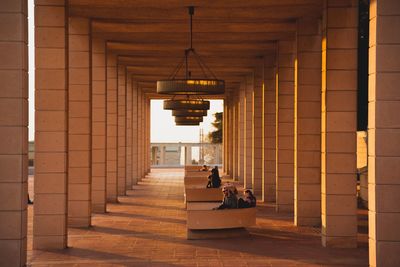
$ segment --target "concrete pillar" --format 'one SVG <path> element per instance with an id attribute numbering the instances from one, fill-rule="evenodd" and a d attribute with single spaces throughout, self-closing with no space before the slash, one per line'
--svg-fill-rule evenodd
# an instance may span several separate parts
<path id="1" fill-rule="evenodd" d="M 122 65 L 117 65 L 117 92 L 118 90 L 117 102 L 117 162 L 118 196 L 122 196 L 126 195 L 126 67 Z"/>
<path id="2" fill-rule="evenodd" d="M 138 150 L 139 146 L 138 133 L 139 130 L 138 125 L 138 91 L 137 82 L 133 81 L 132 84 L 132 184 L 135 185 L 139 179 L 138 164 L 138 156 L 139 158 Z"/>
<path id="3" fill-rule="evenodd" d="M 149 97 L 148 96 L 146 102 L 147 110 L 147 137 L 146 141 L 147 147 L 147 173 L 150 173 L 151 169 L 151 156 L 150 158 L 151 150 L 151 107 L 150 105 L 151 101 Z"/>
<path id="4" fill-rule="evenodd" d="M 400 266 L 400 234 L 398 227 L 400 220 L 400 182 L 399 178 L 400 168 L 400 117 L 398 116 L 400 108 L 400 92 L 398 87 L 400 80 L 400 42 L 398 32 L 400 25 L 400 1 L 380 1 L 372 0 L 370 10 L 370 35 L 369 64 L 369 93 L 368 152 L 369 223 L 369 250 L 370 266 Z"/>
<path id="5" fill-rule="evenodd" d="M 277 92 L 278 96 L 277 109 L 277 127 L 278 131 L 277 140 L 277 166 L 276 197 L 276 210 L 279 212 L 293 212 L 294 208 L 294 87 L 295 79 L 294 81 L 295 49 L 295 42 L 290 40 L 286 41 L 278 41 L 278 83 Z"/>
<path id="6" fill-rule="evenodd" d="M 112 203 L 117 202 L 117 65 L 116 56 L 112 54 L 106 54 L 106 91 L 107 105 L 106 109 L 107 113 L 107 136 L 106 159 L 106 183 L 107 201 Z"/>
<path id="7" fill-rule="evenodd" d="M 245 116 L 245 141 L 246 139 L 245 148 L 245 161 L 244 182 L 244 188 L 252 189 L 252 174 L 253 170 L 252 157 L 252 143 L 253 137 L 252 139 L 253 121 L 253 102 L 254 74 L 250 74 L 245 79 L 245 96 L 246 94 L 245 103 L 245 112 L 244 110 Z"/>
<path id="8" fill-rule="evenodd" d="M 229 110 L 228 105 L 228 99 L 224 99 L 223 110 L 223 120 L 222 118 L 223 123 L 222 136 L 222 163 L 223 167 L 222 171 L 223 173 L 228 174 L 229 167 L 228 150 L 229 142 L 227 137 L 228 121 L 228 114 Z M 216 164 L 218 160 L 217 157 L 215 157 L 215 162 Z"/>
<path id="9" fill-rule="evenodd" d="M 236 115 L 236 105 L 233 93 L 232 92 L 230 104 L 231 102 L 231 127 L 230 132 L 232 145 L 231 143 L 231 155 L 232 153 L 231 160 L 231 177 L 234 181 L 236 178 L 236 173 L 237 158 L 236 160 L 237 155 L 237 151 L 236 140 L 237 136 L 236 127 L 236 120 L 237 122 Z"/>
<path id="10" fill-rule="evenodd" d="M 253 83 L 252 106 L 252 180 L 252 185 L 253 191 L 260 200 L 262 200 L 263 178 L 263 174 L 262 170 L 263 166 L 263 144 L 262 140 L 263 122 L 263 89 L 264 91 L 263 82 L 263 65 L 261 61 L 261 64 L 258 63 L 254 71 Z"/>
<path id="11" fill-rule="evenodd" d="M 78 88 L 85 94 L 78 96 L 73 96 L 69 95 L 68 100 L 68 199 L 68 225 L 75 227 L 88 227 L 91 223 L 91 97 L 91 90 L 89 52 L 89 19 L 70 17 L 69 20 L 69 88 Z"/>
<path id="12" fill-rule="evenodd" d="M 67 40 L 66 35 L 67 23 L 65 15 L 66 11 L 63 1 L 53 4 L 36 1 L 35 6 L 35 87 L 36 91 L 35 106 L 35 177 L 34 181 L 35 195 L 35 205 L 33 223 L 33 249 L 61 249 L 67 247 L 67 160 L 67 83 Z M 28 81 L 22 82 L 27 77 L 23 72 L 18 72 L 12 82 L 21 81 L 24 87 Z M 17 158 L 15 163 L 21 171 L 25 168 L 26 160 Z M 13 54 L 8 53 L 13 62 L 17 62 Z M 69 94 L 74 94 L 78 92 L 70 90 Z M 25 245 L 20 244 L 21 252 Z M 8 61 L 1 59 L 2 64 Z M 26 7 L 21 7 L 26 13 Z M 27 97 L 27 92 L 21 95 Z M 18 52 L 19 57 L 24 53 Z M 13 93 L 17 92 L 13 86 Z M 3 169 L 12 170 L 9 167 Z M 21 176 L 27 175 L 21 172 Z M 7 166 L 11 165 L 7 162 Z M 55 60 L 48 60 L 50 58 Z"/>
<path id="13" fill-rule="evenodd" d="M 241 145 L 240 138 L 240 108 L 239 95 L 239 91 L 235 91 L 234 96 L 235 117 L 234 130 L 235 135 L 234 142 L 234 177 L 233 177 L 235 181 L 238 181 L 240 176 L 240 143 Z"/>
<path id="14" fill-rule="evenodd" d="M 0 123 L 0 266 L 25 266 L 26 261 L 27 239 L 27 209 L 28 143 L 28 72 L 27 23 L 27 1 L 3 1 L 0 5 L 0 20 L 3 25 L 0 34 L 0 80 L 1 84 L 0 97 L 0 110 L 1 114 Z M 60 91 L 65 94 L 65 90 Z"/>
<path id="15" fill-rule="evenodd" d="M 93 38 L 91 43 L 92 51 L 92 212 L 101 213 L 106 212 L 106 89 L 106 71 L 105 44 L 104 40 Z"/>
<path id="16" fill-rule="evenodd" d="M 126 82 L 126 189 L 131 191 L 132 187 L 132 77 L 131 75 L 127 75 Z"/>
<path id="17" fill-rule="evenodd" d="M 265 58 L 264 67 L 264 181 L 263 200 L 269 202 L 275 202 L 276 196 L 276 142 L 277 130 L 276 126 L 277 116 L 276 108 L 277 92 L 276 88 L 277 86 L 277 76 L 276 57 L 272 55 Z"/>
<path id="18" fill-rule="evenodd" d="M 357 63 L 358 1 L 349 0 L 339 2 L 330 0 L 324 1 L 323 20 L 322 72 L 321 157 L 321 174 L 322 194 L 321 198 L 322 208 L 322 245 L 332 247 L 357 247 L 357 214 L 356 191 L 356 130 L 357 118 L 356 114 L 357 88 Z"/>
<path id="19" fill-rule="evenodd" d="M 143 139 L 143 134 L 144 130 L 142 116 L 143 118 L 143 106 L 142 91 L 140 87 L 139 86 L 137 91 L 138 93 L 137 107 L 138 113 L 137 111 L 138 127 L 138 132 L 137 130 L 138 138 L 138 164 L 138 181 L 140 181 L 143 177 L 143 162 L 144 158 Z"/>
<path id="20" fill-rule="evenodd" d="M 240 142 L 239 147 L 240 148 L 239 155 L 238 163 L 239 169 L 238 173 L 239 175 L 239 181 L 243 183 L 244 183 L 245 171 L 246 167 L 246 86 L 245 82 L 246 81 L 242 82 L 240 86 L 239 97 L 239 124 L 240 128 L 239 133 L 239 137 L 238 137 Z"/>
<path id="21" fill-rule="evenodd" d="M 320 112 L 321 106 L 321 38 L 320 21 L 315 19 L 300 19 L 298 22 L 297 51 L 297 64 L 296 73 L 297 81 L 295 89 L 295 169 L 294 177 L 295 183 L 295 206 L 294 219 L 295 225 L 304 226 L 319 226 L 321 222 L 321 196 L 320 167 L 321 143 L 320 139 L 321 125 L 321 116 Z"/>
<path id="22" fill-rule="evenodd" d="M 191 165 L 192 163 L 192 147 L 187 145 L 185 147 L 185 156 L 186 160 L 185 161 L 185 165 Z"/>
<path id="23" fill-rule="evenodd" d="M 234 166 L 234 111 L 234 105 L 233 100 L 234 99 L 230 98 L 229 105 L 229 125 L 227 133 L 228 138 L 229 142 L 229 177 L 233 179 L 233 175 L 234 171 L 233 172 Z"/>

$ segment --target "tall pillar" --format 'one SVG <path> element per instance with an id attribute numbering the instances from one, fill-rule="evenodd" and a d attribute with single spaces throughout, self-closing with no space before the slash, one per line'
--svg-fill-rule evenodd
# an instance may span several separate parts
<path id="1" fill-rule="evenodd" d="M 69 95 L 68 100 L 68 199 L 68 225 L 75 227 L 88 227 L 91 223 L 91 102 L 90 97 L 91 91 L 89 53 L 89 20 L 85 18 L 80 18 L 70 17 L 69 20 L 69 88 L 78 88 L 85 94 L 78 96 L 73 96 Z"/>
<path id="2" fill-rule="evenodd" d="M 321 222 L 321 184 L 320 180 L 321 146 L 320 136 L 321 132 L 321 116 L 320 112 L 321 106 L 321 42 L 320 21 L 315 19 L 300 19 L 298 22 L 297 51 L 297 66 L 296 70 L 297 83 L 295 89 L 295 169 L 294 177 L 295 183 L 295 206 L 294 219 L 295 225 L 304 226 L 319 226 Z"/>
<path id="3" fill-rule="evenodd" d="M 277 85 L 277 79 L 276 56 L 272 55 L 265 58 L 264 67 L 264 181 L 263 200 L 269 202 L 275 202 L 276 198 L 276 138 L 277 134 L 276 123 L 276 118 L 277 114 L 276 110 L 277 104 L 276 106 L 277 93 L 276 89 Z"/>
<path id="4" fill-rule="evenodd" d="M 132 79 L 131 75 L 127 75 L 126 78 L 126 189 L 131 191 L 132 187 Z"/>
<path id="5" fill-rule="evenodd" d="M 254 192 L 258 198 L 262 200 L 263 178 L 263 144 L 262 140 L 263 120 L 263 89 L 264 91 L 263 82 L 263 64 L 258 63 L 254 71 L 253 84 L 252 107 L 252 187 Z"/>
<path id="6" fill-rule="evenodd" d="M 322 75 L 321 154 L 321 175 L 322 193 L 321 197 L 322 209 L 322 245 L 332 247 L 357 247 L 357 213 L 356 190 L 356 128 L 357 118 L 356 114 L 357 88 L 357 69 L 358 1 L 349 0 L 339 2 L 330 0 L 324 1 L 323 20 L 322 63 Z"/>
<path id="7" fill-rule="evenodd" d="M 234 173 L 235 171 L 234 177 L 233 177 L 235 181 L 238 181 L 240 176 L 240 153 L 241 149 L 240 130 L 240 109 L 239 94 L 239 90 L 236 90 L 234 94 L 235 115 L 235 122 L 234 126 L 235 126 L 234 130 L 235 134 L 235 139 L 234 145 L 235 149 L 234 154 Z"/>
<path id="8" fill-rule="evenodd" d="M 245 175 L 246 163 L 246 85 L 245 81 L 243 81 L 240 86 L 239 95 L 239 124 L 240 128 L 239 133 L 239 137 L 238 137 L 240 141 L 239 148 L 240 148 L 239 155 L 238 163 L 239 169 L 238 173 L 239 175 L 239 181 L 243 183 L 244 183 L 245 179 L 244 180 Z"/>
<path id="9" fill-rule="evenodd" d="M 143 118 L 143 111 L 142 107 L 143 107 L 142 91 L 140 87 L 139 86 L 137 90 L 138 94 L 137 103 L 137 107 L 138 113 L 137 111 L 138 129 L 137 133 L 138 135 L 138 160 L 137 164 L 138 170 L 138 181 L 140 181 L 143 177 L 143 161 L 144 157 L 143 142 L 143 134 L 144 130 L 142 116 Z"/>
<path id="10" fill-rule="evenodd" d="M 106 182 L 107 202 L 118 202 L 117 195 L 117 67 L 116 56 L 112 54 L 106 54 L 106 94 L 107 104 L 106 108 L 107 116 L 106 120 L 107 126 L 106 166 Z"/>
<path id="11" fill-rule="evenodd" d="M 117 124 L 117 164 L 118 196 L 122 196 L 126 195 L 126 67 L 123 65 L 118 65 L 117 68 Z"/>
<path id="12" fill-rule="evenodd" d="M 35 106 L 35 177 L 34 181 L 35 195 L 35 205 L 33 219 L 33 249 L 61 249 L 67 247 L 67 218 L 68 214 L 67 205 L 67 138 L 67 90 L 68 86 L 67 63 L 67 28 L 66 11 L 62 1 L 55 4 L 43 4 L 36 0 L 35 7 L 35 87 L 36 91 Z M 15 163 L 21 171 L 27 161 L 18 156 Z M 22 71 L 16 73 L 13 82 L 26 79 L 26 75 Z M 15 57 L 11 53 L 7 54 L 12 57 L 12 62 L 17 62 Z M 8 61 L 1 59 L 2 64 Z M 20 245 L 21 250 L 26 245 Z M 49 56 L 55 60 L 48 60 Z M 27 93 L 20 96 L 27 97 Z M 21 11 L 26 9 L 21 6 Z M 17 55 L 23 55 L 19 51 Z M 13 87 L 13 93 L 17 92 Z M 0 168 L 10 170 L 12 168 Z M 21 173 L 21 179 L 25 174 Z M 7 162 L 7 167 L 11 164 Z M 22 3 L 27 1 L 18 1 Z M 25 85 L 24 81 L 21 86 Z"/>
<path id="13" fill-rule="evenodd" d="M 400 108 L 400 92 L 398 86 L 400 82 L 400 42 L 398 33 L 400 13 L 400 1 L 380 1 L 372 0 L 370 11 L 369 85 L 369 95 L 368 148 L 369 153 L 368 157 L 369 203 L 369 266 L 400 266 L 400 234 L 398 228 L 400 217 L 399 199 L 400 195 L 400 182 L 399 178 L 400 168 L 400 117 L 398 116 Z"/>
<path id="14" fill-rule="evenodd" d="M 228 150 L 229 143 L 227 138 L 228 124 L 229 124 L 228 119 L 228 115 L 229 109 L 228 107 L 229 103 L 228 98 L 224 100 L 223 111 L 223 117 L 222 122 L 223 120 L 222 139 L 222 147 L 223 151 L 222 155 L 223 173 L 228 174 L 229 167 Z M 215 156 L 215 162 L 219 161 L 218 160 Z"/>
<path id="15" fill-rule="evenodd" d="M 106 89 L 106 79 L 105 44 L 104 40 L 93 38 L 91 43 L 92 51 L 92 212 L 102 213 L 106 212 Z"/>
<path id="16" fill-rule="evenodd" d="M 28 159 L 27 155 L 28 145 L 28 86 L 28 68 L 27 59 L 28 55 L 27 40 L 27 1 L 0 2 L 0 19 L 3 25 L 0 35 L 0 80 L 1 84 L 0 97 L 0 109 L 1 113 L 0 124 L 0 266 L 25 266 L 26 261 L 27 239 L 27 193 Z"/>
<path id="17" fill-rule="evenodd" d="M 252 173 L 253 167 L 252 160 L 253 162 L 252 155 L 252 143 L 253 137 L 252 139 L 253 111 L 252 113 L 253 105 L 253 98 L 254 90 L 253 92 L 254 84 L 254 73 L 245 77 L 245 96 L 246 94 L 245 103 L 245 112 L 244 110 L 245 116 L 245 141 L 246 139 L 245 148 L 245 163 L 244 184 L 244 188 L 252 189 Z"/>
<path id="18" fill-rule="evenodd" d="M 278 117 L 277 126 L 278 131 L 277 142 L 277 166 L 276 197 L 276 210 L 279 212 L 293 212 L 294 208 L 294 86 L 295 82 L 294 77 L 294 71 L 295 59 L 294 48 L 295 42 L 290 40 L 286 41 L 278 41 L 278 86 L 277 119 Z"/>
<path id="19" fill-rule="evenodd" d="M 234 99 L 230 98 L 229 103 L 229 125 L 227 132 L 227 136 L 229 143 L 228 152 L 229 150 L 229 177 L 232 178 L 233 178 L 233 176 L 234 170 L 233 172 L 234 164 L 234 138 L 234 109 L 233 100 Z"/>
<path id="20" fill-rule="evenodd" d="M 139 146 L 138 133 L 139 130 L 138 125 L 138 90 L 137 83 L 136 81 L 132 81 L 132 183 L 133 185 L 137 184 L 138 180 L 139 180 L 138 163 L 138 157 L 140 156 L 138 153 Z"/>
<path id="21" fill-rule="evenodd" d="M 185 147 L 185 155 L 186 159 L 185 161 L 185 165 L 191 165 L 192 159 L 191 161 L 192 157 L 192 147 L 187 145 Z"/>
<path id="22" fill-rule="evenodd" d="M 151 169 L 151 156 L 150 158 L 151 150 L 151 101 L 149 97 L 148 96 L 146 101 L 147 111 L 147 137 L 146 141 L 147 147 L 147 173 L 150 173 Z"/>

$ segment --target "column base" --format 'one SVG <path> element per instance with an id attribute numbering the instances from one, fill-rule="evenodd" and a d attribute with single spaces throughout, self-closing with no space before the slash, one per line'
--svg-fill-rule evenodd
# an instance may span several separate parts
<path id="1" fill-rule="evenodd" d="M 295 219 L 294 224 L 297 226 L 307 226 L 316 227 L 321 226 L 321 217 L 295 217 Z"/>
<path id="2" fill-rule="evenodd" d="M 44 250 L 59 249 L 63 249 L 67 248 L 67 235 L 61 235 L 59 236 L 33 236 L 33 249 L 36 250 Z"/>
<path id="3" fill-rule="evenodd" d="M 324 247 L 337 248 L 357 248 L 357 237 L 335 237 L 322 235 L 322 244 Z"/>
<path id="4" fill-rule="evenodd" d="M 91 226 L 91 218 L 89 217 L 68 217 L 68 227 L 86 228 Z"/>

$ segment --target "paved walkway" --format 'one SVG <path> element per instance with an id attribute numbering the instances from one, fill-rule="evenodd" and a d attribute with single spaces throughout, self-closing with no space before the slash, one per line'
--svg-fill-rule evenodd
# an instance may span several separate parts
<path id="1" fill-rule="evenodd" d="M 183 202 L 183 171 L 171 169 L 166 170 L 156 169 L 145 179 L 125 196 L 120 198 L 120 204 L 109 204 L 107 214 L 95 214 L 92 222 L 93 226 L 89 229 L 69 229 L 69 249 L 58 251 L 31 251 L 32 217 L 32 206 L 29 211 L 30 216 L 28 247 L 28 258 L 29 266 L 164 266 L 168 267 L 179 266 L 246 266 L 251 267 L 264 266 L 368 266 L 368 253 L 364 238 L 360 238 L 360 249 L 326 249 L 321 246 L 319 234 L 319 229 L 294 227 L 290 216 L 276 214 L 272 207 L 260 205 L 258 213 L 257 226 L 250 229 L 251 237 L 244 238 L 209 240 L 186 240 L 186 215 Z"/>

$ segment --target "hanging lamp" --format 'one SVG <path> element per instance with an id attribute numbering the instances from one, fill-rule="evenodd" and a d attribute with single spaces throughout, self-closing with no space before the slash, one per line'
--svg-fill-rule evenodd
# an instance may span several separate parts
<path id="1" fill-rule="evenodd" d="M 198 117 L 207 116 L 207 110 L 172 110 L 172 115 L 178 117 Z"/>
<path id="2" fill-rule="evenodd" d="M 192 25 L 194 12 L 194 7 L 190 6 L 188 9 L 190 17 L 190 47 L 184 51 L 184 58 L 177 66 L 168 79 L 157 81 L 157 93 L 161 94 L 176 95 L 209 95 L 224 94 L 225 90 L 225 81 L 218 79 L 202 60 L 193 47 L 193 29 Z M 198 66 L 201 70 L 203 77 L 193 77 L 192 72 L 190 69 L 189 62 L 191 56 L 193 57 Z M 183 78 L 178 78 L 177 76 L 183 66 L 185 64 L 185 73 Z"/>
<path id="3" fill-rule="evenodd" d="M 188 99 L 183 99 L 177 100 L 173 99 L 169 100 L 164 100 L 164 109 L 169 110 L 208 110 L 210 107 L 210 101 L 204 100 L 192 99 L 186 98 Z"/>
<path id="4" fill-rule="evenodd" d="M 196 122 L 199 123 L 203 121 L 203 117 L 175 117 L 175 122 L 178 123 L 192 122 Z"/>

